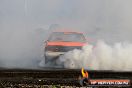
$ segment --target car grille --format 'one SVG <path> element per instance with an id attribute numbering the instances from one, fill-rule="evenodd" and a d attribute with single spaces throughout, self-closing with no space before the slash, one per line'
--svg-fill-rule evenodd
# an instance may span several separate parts
<path id="1" fill-rule="evenodd" d="M 81 49 L 83 47 L 79 46 L 48 46 L 44 49 L 47 51 L 62 52 L 65 52 L 70 51 L 76 49 Z"/>

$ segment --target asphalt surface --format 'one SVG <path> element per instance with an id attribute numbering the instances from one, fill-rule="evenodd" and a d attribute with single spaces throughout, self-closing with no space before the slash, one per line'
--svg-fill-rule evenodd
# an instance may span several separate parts
<path id="1" fill-rule="evenodd" d="M 55 85 L 61 85 L 80 86 L 79 81 L 79 76 L 81 76 L 81 69 L 70 69 L 54 68 L 48 68 L 32 69 L 24 69 L 20 68 L 14 69 L 1 68 L 0 71 L 0 82 L 3 84 L 10 84 L 14 85 L 21 84 L 28 84 L 45 85 L 43 84 L 48 85 L 52 84 Z M 112 71 L 102 71 L 88 70 L 90 79 L 130 79 L 131 81 L 132 77 L 132 72 L 128 72 Z"/>

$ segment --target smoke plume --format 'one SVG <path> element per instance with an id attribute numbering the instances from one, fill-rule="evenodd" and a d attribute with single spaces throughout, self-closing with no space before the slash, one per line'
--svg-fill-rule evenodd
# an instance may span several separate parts
<path id="1" fill-rule="evenodd" d="M 126 42 L 122 43 L 116 43 L 113 45 L 109 45 L 104 42 L 105 41 L 100 40 L 100 42 L 99 40 L 95 46 L 91 45 L 87 45 L 82 48 L 82 50 L 78 50 L 76 49 L 72 51 L 70 51 L 65 54 L 61 56 L 60 57 L 57 62 L 58 62 L 58 65 L 64 65 L 65 68 L 79 68 L 83 67 L 87 69 L 94 70 L 115 70 L 124 71 L 128 71 L 132 70 L 132 63 L 131 65 L 132 59 L 131 60 L 132 56 L 131 54 L 132 50 L 132 44 Z"/>
<path id="2" fill-rule="evenodd" d="M 131 66 L 129 66 L 131 61 L 131 45 L 132 37 L 131 32 L 132 34 L 132 12 L 131 7 L 132 0 L 0 0 L 0 67 L 4 67 L 17 68 L 21 67 L 24 68 L 36 68 L 41 60 L 44 60 L 43 56 L 44 52 L 44 42 L 50 34 L 54 29 L 59 28 L 69 28 L 67 30 L 76 29 L 72 31 L 79 31 L 83 32 L 86 36 L 94 41 L 98 40 L 103 39 L 103 43 L 102 41 L 96 42 L 98 43 L 93 42 L 94 45 L 89 45 L 85 46 L 82 50 L 75 50 L 68 52 L 63 56 L 60 57 L 58 64 L 64 64 L 65 67 L 74 67 L 78 68 L 82 66 L 91 69 L 107 69 L 122 70 L 121 68 L 125 68 L 123 70 L 131 70 Z"/>

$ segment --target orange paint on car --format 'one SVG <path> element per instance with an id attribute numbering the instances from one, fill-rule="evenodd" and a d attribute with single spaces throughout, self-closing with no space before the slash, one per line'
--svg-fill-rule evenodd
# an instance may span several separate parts
<path id="1" fill-rule="evenodd" d="M 48 42 L 47 45 L 51 45 L 52 46 L 56 45 L 57 47 L 57 45 L 60 46 L 82 46 L 86 45 L 86 43 L 74 42 Z"/>

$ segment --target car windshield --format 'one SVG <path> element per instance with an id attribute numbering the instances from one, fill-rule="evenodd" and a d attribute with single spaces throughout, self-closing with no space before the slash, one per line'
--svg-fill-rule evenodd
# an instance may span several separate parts
<path id="1" fill-rule="evenodd" d="M 59 32 L 56 32 L 52 33 L 52 34 L 49 39 L 49 41 L 58 41 L 71 42 L 85 42 L 85 38 L 84 38 L 83 34 L 79 33 L 69 33 Z"/>

